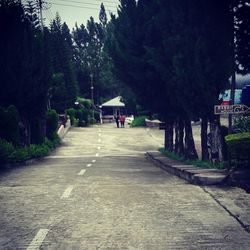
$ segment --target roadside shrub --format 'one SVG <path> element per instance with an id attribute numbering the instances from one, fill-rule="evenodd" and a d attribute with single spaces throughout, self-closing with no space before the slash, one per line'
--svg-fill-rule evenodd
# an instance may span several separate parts
<path id="1" fill-rule="evenodd" d="M 136 117 L 133 121 L 132 120 L 131 127 L 137 127 L 146 126 L 145 118 L 146 119 L 148 117 L 144 116 L 138 116 L 140 117 Z"/>
<path id="2" fill-rule="evenodd" d="M 6 120 L 5 115 L 6 117 L 5 109 L 2 107 L 0 107 L 0 138 L 5 138 L 5 132 L 6 124 Z"/>
<path id="3" fill-rule="evenodd" d="M 77 102 L 79 102 L 79 104 L 83 105 L 86 109 L 90 109 L 92 105 L 92 101 L 90 99 L 80 98 L 82 97 L 77 97 Z"/>
<path id="4" fill-rule="evenodd" d="M 31 143 L 34 144 L 42 144 L 44 141 L 45 136 L 44 132 L 46 131 L 43 132 L 42 119 L 37 117 L 34 117 L 30 122 L 31 138 Z"/>
<path id="5" fill-rule="evenodd" d="M 84 108 L 82 110 L 82 118 L 84 122 L 84 126 L 90 125 L 89 124 L 89 113 L 90 111 L 88 109 Z"/>
<path id="6" fill-rule="evenodd" d="M 89 122 L 91 125 L 96 124 L 96 119 L 91 117 L 89 120 Z"/>
<path id="7" fill-rule="evenodd" d="M 48 140 L 50 139 L 46 138 L 43 144 L 38 145 L 32 144 L 27 147 L 14 147 L 12 143 L 7 142 L 6 140 L 0 139 L 0 164 L 13 163 L 17 163 L 22 162 L 29 159 L 36 158 L 40 158 L 45 156 L 60 143 L 60 138 L 56 135 L 54 135 L 53 140 Z"/>
<path id="8" fill-rule="evenodd" d="M 234 119 L 233 131 L 236 133 L 249 132 L 250 132 L 250 116 L 241 116 L 239 117 Z"/>
<path id="9" fill-rule="evenodd" d="M 45 156 L 49 153 L 50 149 L 46 144 L 37 145 L 33 145 L 31 144 L 27 149 L 29 157 L 32 158 L 39 158 Z"/>
<path id="10" fill-rule="evenodd" d="M 70 119 L 70 123 L 72 127 L 74 125 L 74 121 L 76 113 L 76 110 L 73 108 L 69 108 L 71 109 L 66 109 L 65 112 L 69 117 Z"/>
<path id="11" fill-rule="evenodd" d="M 250 132 L 245 132 L 243 133 L 231 134 L 226 136 L 225 138 L 228 148 L 230 154 L 232 158 L 241 159 L 249 159 L 250 157 Z"/>
<path id="12" fill-rule="evenodd" d="M 94 117 L 96 121 L 96 122 L 100 122 L 100 113 L 96 111 L 94 111 Z"/>
<path id="13" fill-rule="evenodd" d="M 10 155 L 9 155 L 8 159 L 8 163 L 15 163 L 22 162 L 31 158 L 31 156 L 30 156 L 28 151 L 27 148 L 16 148 L 14 152 Z"/>
<path id="14" fill-rule="evenodd" d="M 76 112 L 76 117 L 78 120 L 78 127 L 83 127 L 85 125 L 83 121 L 83 110 L 82 109 L 78 109 Z"/>
<path id="15" fill-rule="evenodd" d="M 15 148 L 12 143 L 9 142 L 5 140 L 0 138 L 0 164 L 7 163 L 11 154 L 15 151 Z"/>
<path id="16" fill-rule="evenodd" d="M 56 111 L 54 110 L 48 110 L 46 114 L 46 137 L 47 135 L 48 139 L 52 140 L 53 139 L 55 134 L 56 134 L 58 126 L 59 117 Z"/>

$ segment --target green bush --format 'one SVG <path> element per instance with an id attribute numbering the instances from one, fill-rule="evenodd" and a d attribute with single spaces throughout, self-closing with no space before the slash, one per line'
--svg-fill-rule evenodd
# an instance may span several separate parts
<path id="1" fill-rule="evenodd" d="M 46 138 L 45 139 L 44 143 L 39 145 L 31 144 L 30 146 L 21 148 L 22 147 L 15 147 L 10 143 L 5 140 L 0 139 L 0 164 L 13 163 L 17 163 L 22 162 L 29 159 L 36 158 L 40 158 L 45 156 L 60 143 L 60 138 L 56 135 L 54 135 L 53 140 L 50 140 Z"/>
<path id="2" fill-rule="evenodd" d="M 96 124 L 96 119 L 91 117 L 89 120 L 89 124 L 94 125 L 92 124 Z"/>
<path id="3" fill-rule="evenodd" d="M 82 97 L 77 97 L 77 100 L 76 100 L 80 105 L 85 107 L 86 109 L 90 109 L 92 105 L 92 101 L 90 99 L 80 98 Z"/>
<path id="4" fill-rule="evenodd" d="M 89 125 L 89 115 L 90 111 L 87 109 L 82 109 L 82 115 L 83 121 L 86 123 L 84 124 L 85 126 Z"/>
<path id="5" fill-rule="evenodd" d="M 52 140 L 50 140 L 47 138 L 45 138 L 44 144 L 50 149 L 52 150 L 53 149 L 60 144 L 60 139 L 58 135 L 56 134 L 55 133 Z"/>
<path id="6" fill-rule="evenodd" d="M 11 144 L 13 143 L 10 143 L 5 140 L 0 138 L 0 162 L 1 164 L 6 163 L 8 162 L 10 155 L 14 153 L 15 151 L 15 147 Z"/>
<path id="7" fill-rule="evenodd" d="M 45 136 L 45 132 L 43 128 L 43 121 L 42 119 L 38 117 L 34 117 L 30 122 L 31 138 L 31 143 L 34 144 L 42 144 L 44 141 Z"/>
<path id="8" fill-rule="evenodd" d="M 52 140 L 53 139 L 55 134 L 56 134 L 58 126 L 59 117 L 56 111 L 54 110 L 48 110 L 46 114 L 46 137 L 47 135 L 48 139 Z"/>
<path id="9" fill-rule="evenodd" d="M 39 145 L 31 145 L 27 148 L 28 154 L 30 158 L 39 158 L 45 156 L 49 153 L 50 149 L 46 144 L 43 144 Z"/>
<path id="10" fill-rule="evenodd" d="M 250 132 L 250 116 L 241 116 L 239 117 L 234 119 L 233 131 L 237 133 L 248 132 Z"/>
<path id="11" fill-rule="evenodd" d="M 225 138 L 228 148 L 230 154 L 232 158 L 241 159 L 248 159 L 250 156 L 250 132 L 245 132 L 243 133 L 231 134 L 226 136 Z"/>
<path id="12" fill-rule="evenodd" d="M 94 111 L 94 117 L 96 121 L 96 122 L 100 122 L 100 113 L 96 111 Z"/>
<path id="13" fill-rule="evenodd" d="M 10 155 L 9 155 L 7 164 L 8 163 L 15 163 L 22 162 L 31 158 L 31 156 L 30 156 L 28 151 L 27 148 L 16 148 L 14 152 Z"/>
<path id="14" fill-rule="evenodd" d="M 66 109 L 65 112 L 67 115 L 68 117 L 69 115 L 70 121 L 71 126 L 75 125 L 74 124 L 74 121 L 76 113 L 76 110 L 73 108 L 69 108 L 71 109 Z"/>
<path id="15" fill-rule="evenodd" d="M 78 109 L 76 112 L 76 117 L 78 120 L 78 127 L 82 127 L 86 124 L 85 123 L 83 120 L 83 110 L 82 109 Z"/>
<path id="16" fill-rule="evenodd" d="M 146 126 L 145 118 L 146 119 L 148 117 L 144 116 L 138 116 L 140 117 L 136 117 L 133 121 L 132 120 L 131 127 L 137 127 Z"/>

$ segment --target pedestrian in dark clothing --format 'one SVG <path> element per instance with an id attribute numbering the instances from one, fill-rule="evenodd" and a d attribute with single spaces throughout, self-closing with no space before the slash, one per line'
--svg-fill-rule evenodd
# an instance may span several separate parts
<path id="1" fill-rule="evenodd" d="M 114 116 L 116 123 L 118 129 L 119 127 L 119 116 L 117 115 Z"/>

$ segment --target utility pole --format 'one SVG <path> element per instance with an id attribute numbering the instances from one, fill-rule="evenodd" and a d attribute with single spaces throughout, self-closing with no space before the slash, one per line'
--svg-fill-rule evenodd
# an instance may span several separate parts
<path id="1" fill-rule="evenodd" d="M 43 19 L 42 9 L 43 7 L 43 0 L 38 0 L 38 3 L 40 15 L 41 29 L 43 33 L 44 28 Z"/>

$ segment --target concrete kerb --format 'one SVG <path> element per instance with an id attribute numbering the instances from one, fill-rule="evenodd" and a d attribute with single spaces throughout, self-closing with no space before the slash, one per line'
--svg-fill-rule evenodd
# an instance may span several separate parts
<path id="1" fill-rule="evenodd" d="M 225 171 L 221 170 L 213 169 L 200 169 L 191 165 L 184 165 L 183 163 L 173 160 L 170 159 L 162 155 L 160 152 L 156 151 L 149 151 L 151 152 L 146 152 L 146 157 L 156 164 L 156 165 L 172 174 L 184 179 L 193 184 L 204 185 L 216 185 L 224 183 L 228 175 Z"/>

